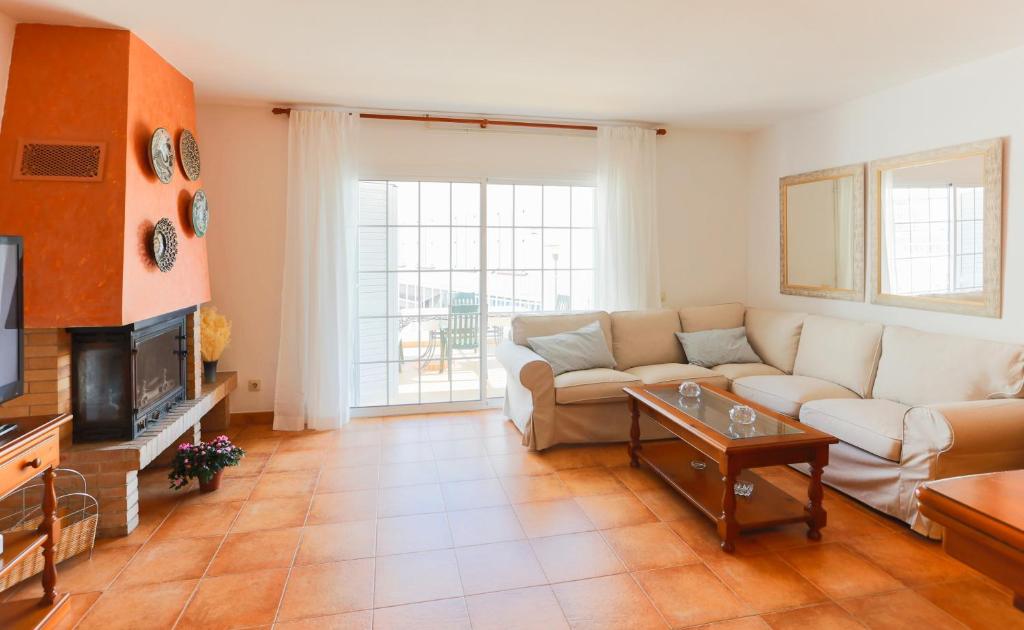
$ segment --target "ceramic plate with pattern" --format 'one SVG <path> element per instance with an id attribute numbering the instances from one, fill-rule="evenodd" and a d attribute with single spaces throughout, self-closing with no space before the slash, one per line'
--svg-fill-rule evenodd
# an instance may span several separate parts
<path id="1" fill-rule="evenodd" d="M 200 158 L 199 147 L 194 135 L 188 129 L 182 131 L 179 140 L 179 157 L 183 171 L 190 181 L 196 181 L 200 175 Z"/>
<path id="2" fill-rule="evenodd" d="M 207 231 L 209 218 L 209 213 L 206 193 L 202 189 L 198 189 L 193 197 L 191 208 L 191 218 L 193 230 L 198 237 L 203 237 Z"/>
<path id="3" fill-rule="evenodd" d="M 175 154 L 171 136 L 165 128 L 160 127 L 155 130 L 151 138 L 149 149 L 149 158 L 151 167 L 160 181 L 165 184 L 170 183 L 173 177 Z"/>
<path id="4" fill-rule="evenodd" d="M 158 268 L 161 272 L 167 272 L 171 270 L 176 262 L 177 248 L 177 236 L 175 228 L 169 219 L 161 218 L 154 227 L 152 238 L 152 254 Z"/>

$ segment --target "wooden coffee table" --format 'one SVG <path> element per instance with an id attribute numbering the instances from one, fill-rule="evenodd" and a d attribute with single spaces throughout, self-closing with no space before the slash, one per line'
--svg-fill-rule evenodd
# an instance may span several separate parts
<path id="1" fill-rule="evenodd" d="M 1014 594 L 1013 605 L 1024 611 L 1024 507 L 1021 500 L 1024 483 L 1024 469 L 944 479 L 925 483 L 916 490 L 922 514 L 945 527 L 943 546 L 946 553 L 1010 588 Z"/>
<path id="2" fill-rule="evenodd" d="M 715 523 L 724 552 L 733 552 L 735 539 L 741 532 L 796 522 L 807 522 L 808 538 L 818 540 L 828 517 L 823 506 L 822 472 L 828 461 L 828 447 L 839 439 L 776 413 L 724 390 L 702 384 L 699 402 L 682 400 L 675 386 L 640 386 L 623 388 L 629 397 L 632 415 L 631 440 L 628 447 L 632 466 L 646 464 Z M 808 489 L 809 502 L 805 505 L 757 474 L 753 468 L 808 462 L 811 468 Z M 675 435 L 679 439 L 641 443 L 639 423 L 641 412 Z M 736 425 L 729 420 L 729 410 L 736 404 L 745 404 L 757 410 L 756 422 L 748 426 Z M 736 495 L 736 482 L 754 483 L 750 497 Z"/>

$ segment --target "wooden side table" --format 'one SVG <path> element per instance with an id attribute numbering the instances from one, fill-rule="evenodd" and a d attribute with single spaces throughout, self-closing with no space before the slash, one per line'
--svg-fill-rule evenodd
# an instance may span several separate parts
<path id="1" fill-rule="evenodd" d="M 1024 611 L 1024 501 L 1024 469 L 944 479 L 923 484 L 917 491 L 922 514 L 945 527 L 943 546 L 946 553 L 1008 587 L 1014 592 L 1014 606 Z"/>

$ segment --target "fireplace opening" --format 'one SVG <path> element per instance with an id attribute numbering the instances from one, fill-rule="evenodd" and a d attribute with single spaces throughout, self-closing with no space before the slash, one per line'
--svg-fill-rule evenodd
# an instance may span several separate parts
<path id="1" fill-rule="evenodd" d="M 185 399 L 187 346 L 186 331 L 186 317 L 196 309 L 192 307 L 120 327 L 70 328 L 72 355 L 72 383 L 73 439 L 78 442 L 134 439 Z"/>

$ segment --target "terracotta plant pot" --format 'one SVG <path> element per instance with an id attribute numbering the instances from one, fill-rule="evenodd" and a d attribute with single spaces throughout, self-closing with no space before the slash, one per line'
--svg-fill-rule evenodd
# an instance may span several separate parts
<path id="1" fill-rule="evenodd" d="M 203 361 L 203 380 L 207 383 L 212 383 L 216 380 L 217 370 L 217 361 Z"/>
<path id="2" fill-rule="evenodd" d="M 199 487 L 201 493 L 209 493 L 219 489 L 223 473 L 223 469 L 215 473 L 211 479 L 207 482 L 200 481 Z"/>

